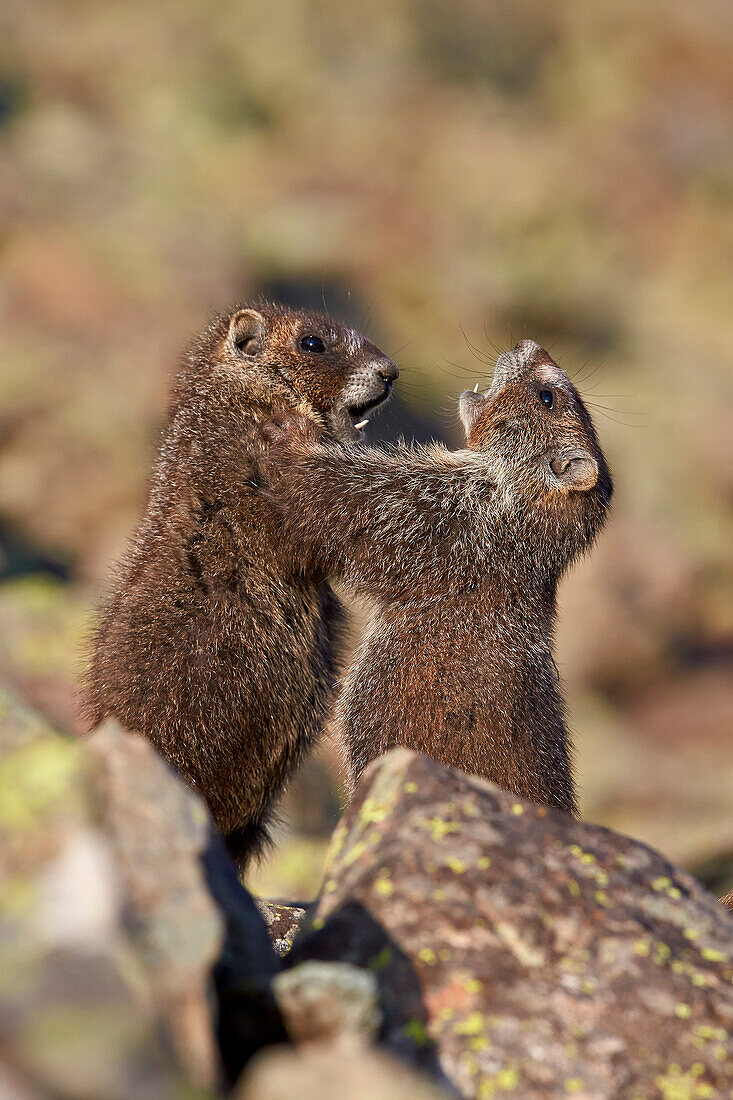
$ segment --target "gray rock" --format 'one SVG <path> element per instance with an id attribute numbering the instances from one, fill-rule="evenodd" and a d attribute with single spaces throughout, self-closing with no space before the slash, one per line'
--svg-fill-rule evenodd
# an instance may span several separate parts
<path id="1" fill-rule="evenodd" d="M 347 1058 L 339 1046 L 314 1045 L 294 1050 L 277 1048 L 258 1056 L 244 1077 L 236 1096 L 237 1100 L 355 1100 L 446 1100 L 447 1094 L 393 1058 L 372 1049 L 349 1050 Z"/>
<path id="2" fill-rule="evenodd" d="M 114 858 L 94 812 L 94 785 L 85 748 L 73 739 L 62 736 L 5 692 L 0 691 L 0 1047 L 3 1059 L 2 1091 L 20 1098 L 59 1096 L 85 1100 L 156 1100 L 184 1088 L 179 1065 L 157 1038 L 157 1010 L 121 923 L 122 888 Z"/>
<path id="3" fill-rule="evenodd" d="M 369 972 L 346 963 L 310 961 L 278 975 L 274 980 L 274 992 L 288 1035 L 293 1042 L 327 1041 L 350 1047 L 368 1044 L 376 1038 L 382 1019 L 378 1003 L 378 990 L 375 976 Z"/>

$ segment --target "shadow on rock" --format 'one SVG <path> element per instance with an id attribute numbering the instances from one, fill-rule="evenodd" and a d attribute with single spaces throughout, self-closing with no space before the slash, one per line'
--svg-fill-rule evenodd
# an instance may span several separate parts
<path id="1" fill-rule="evenodd" d="M 222 1063 L 223 1085 L 231 1088 L 254 1053 L 270 1044 L 287 1042 L 287 1037 L 272 987 L 272 980 L 281 968 L 281 962 L 272 945 L 264 920 L 254 900 L 243 887 L 221 836 L 212 826 L 202 860 L 207 885 L 224 918 L 224 937 L 220 955 L 212 967 L 217 1000 L 216 1034 Z"/>
<path id="2" fill-rule="evenodd" d="M 326 925 L 320 928 L 318 918 L 299 934 L 286 961 L 287 968 L 298 967 L 312 960 L 348 963 L 365 969 L 374 976 L 377 989 L 377 1003 L 382 1017 L 377 1039 L 378 1044 L 425 1073 L 444 1088 L 454 1091 L 438 1060 L 436 1045 L 428 1031 L 429 1016 L 418 975 L 412 960 L 398 945 L 378 919 L 358 901 L 347 901 L 330 916 Z"/>

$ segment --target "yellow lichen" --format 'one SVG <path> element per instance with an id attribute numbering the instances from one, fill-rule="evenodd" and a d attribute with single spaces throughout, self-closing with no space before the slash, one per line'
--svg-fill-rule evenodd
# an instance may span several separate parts
<path id="1" fill-rule="evenodd" d="M 474 1036 L 479 1034 L 485 1029 L 485 1023 L 483 1014 L 477 1011 L 471 1013 L 463 1020 L 457 1022 L 454 1026 L 454 1032 L 459 1035 L 468 1036 Z"/>
<path id="2" fill-rule="evenodd" d="M 326 865 L 330 867 L 331 863 L 339 856 L 343 848 L 348 832 L 345 826 L 341 824 L 336 829 L 333 835 L 329 851 L 327 855 Z"/>
<path id="3" fill-rule="evenodd" d="M 364 824 L 381 823 L 389 814 L 390 808 L 387 804 L 378 802 L 375 798 L 367 798 L 364 802 L 359 812 L 360 821 Z"/>
<path id="4" fill-rule="evenodd" d="M 502 1070 L 496 1075 L 496 1081 L 499 1088 L 508 1091 L 515 1089 L 519 1080 L 519 1075 L 517 1069 L 513 1067 Z"/>
<path id="5" fill-rule="evenodd" d="M 722 1042 L 726 1042 L 729 1036 L 727 1030 L 721 1027 L 715 1027 L 704 1024 L 694 1025 L 694 1032 L 703 1039 L 710 1040 L 716 1040 Z"/>
<path id="6" fill-rule="evenodd" d="M 441 841 L 446 835 L 460 830 L 460 825 L 452 821 L 447 821 L 439 817 L 435 817 L 430 819 L 424 819 L 421 823 L 423 827 L 429 830 L 434 841 Z"/>
<path id="7" fill-rule="evenodd" d="M 714 962 L 724 962 L 728 956 L 723 952 L 712 948 L 704 947 L 700 949 L 700 953 L 704 959 Z"/>
<path id="8" fill-rule="evenodd" d="M 0 828 L 19 830 L 31 828 L 57 805 L 70 803 L 73 786 L 72 780 L 80 768 L 81 760 L 79 746 L 70 740 L 66 741 L 59 737 L 37 739 L 9 754 L 0 764 Z"/>
<path id="9" fill-rule="evenodd" d="M 344 868 L 348 868 L 368 850 L 366 844 L 363 840 L 357 842 L 343 859 L 342 864 Z"/>
<path id="10" fill-rule="evenodd" d="M 660 941 L 655 944 L 655 955 L 653 961 L 660 965 L 668 961 L 671 955 L 671 950 L 666 943 Z"/>
<path id="11" fill-rule="evenodd" d="M 694 1064 L 690 1070 L 683 1073 L 681 1067 L 677 1064 L 670 1064 L 667 1068 L 667 1073 L 656 1076 L 655 1083 L 664 1100 L 705 1100 L 716 1095 L 715 1088 L 708 1083 L 698 1081 L 699 1077 L 704 1070 L 704 1066 L 699 1062 Z"/>

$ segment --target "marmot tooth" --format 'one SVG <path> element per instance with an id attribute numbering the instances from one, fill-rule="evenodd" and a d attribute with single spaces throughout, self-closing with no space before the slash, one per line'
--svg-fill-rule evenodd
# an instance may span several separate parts
<path id="1" fill-rule="evenodd" d="M 355 427 L 358 431 L 359 430 L 366 426 L 369 422 L 368 418 L 367 418 L 356 424 L 355 423 Z"/>

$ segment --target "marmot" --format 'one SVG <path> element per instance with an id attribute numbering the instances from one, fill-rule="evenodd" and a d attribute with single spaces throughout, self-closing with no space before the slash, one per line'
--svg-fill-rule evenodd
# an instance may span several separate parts
<path id="1" fill-rule="evenodd" d="M 276 417 L 262 428 L 269 445 L 262 471 L 272 479 L 271 497 L 281 508 L 284 536 L 299 546 L 304 569 L 321 569 L 374 601 L 375 608 L 336 705 L 336 729 L 342 739 L 350 791 L 370 760 L 398 744 L 416 749 L 531 800 L 576 813 L 570 750 L 557 671 L 552 654 L 557 582 L 573 560 L 589 549 L 604 524 L 613 484 L 590 417 L 574 385 L 539 345 L 527 339 L 499 357 L 489 392 L 462 394 L 459 406 L 469 449 L 453 453 L 438 445 L 423 449 L 400 446 L 388 451 L 317 443 L 318 431 L 298 417 Z"/>
<path id="2" fill-rule="evenodd" d="M 267 840 L 266 820 L 274 798 L 324 724 L 333 693 L 342 611 L 321 571 L 295 571 L 288 548 L 278 536 L 280 515 L 258 489 L 255 459 L 262 446 L 258 423 L 279 408 L 297 410 L 333 439 L 358 440 L 365 416 L 386 399 L 398 374 L 396 364 L 358 333 L 321 315 L 261 304 L 216 317 L 187 350 L 175 385 L 146 511 L 125 559 L 95 635 L 86 695 L 86 711 L 93 727 L 109 715 L 148 739 L 204 795 L 233 855 L 241 864 Z"/>

